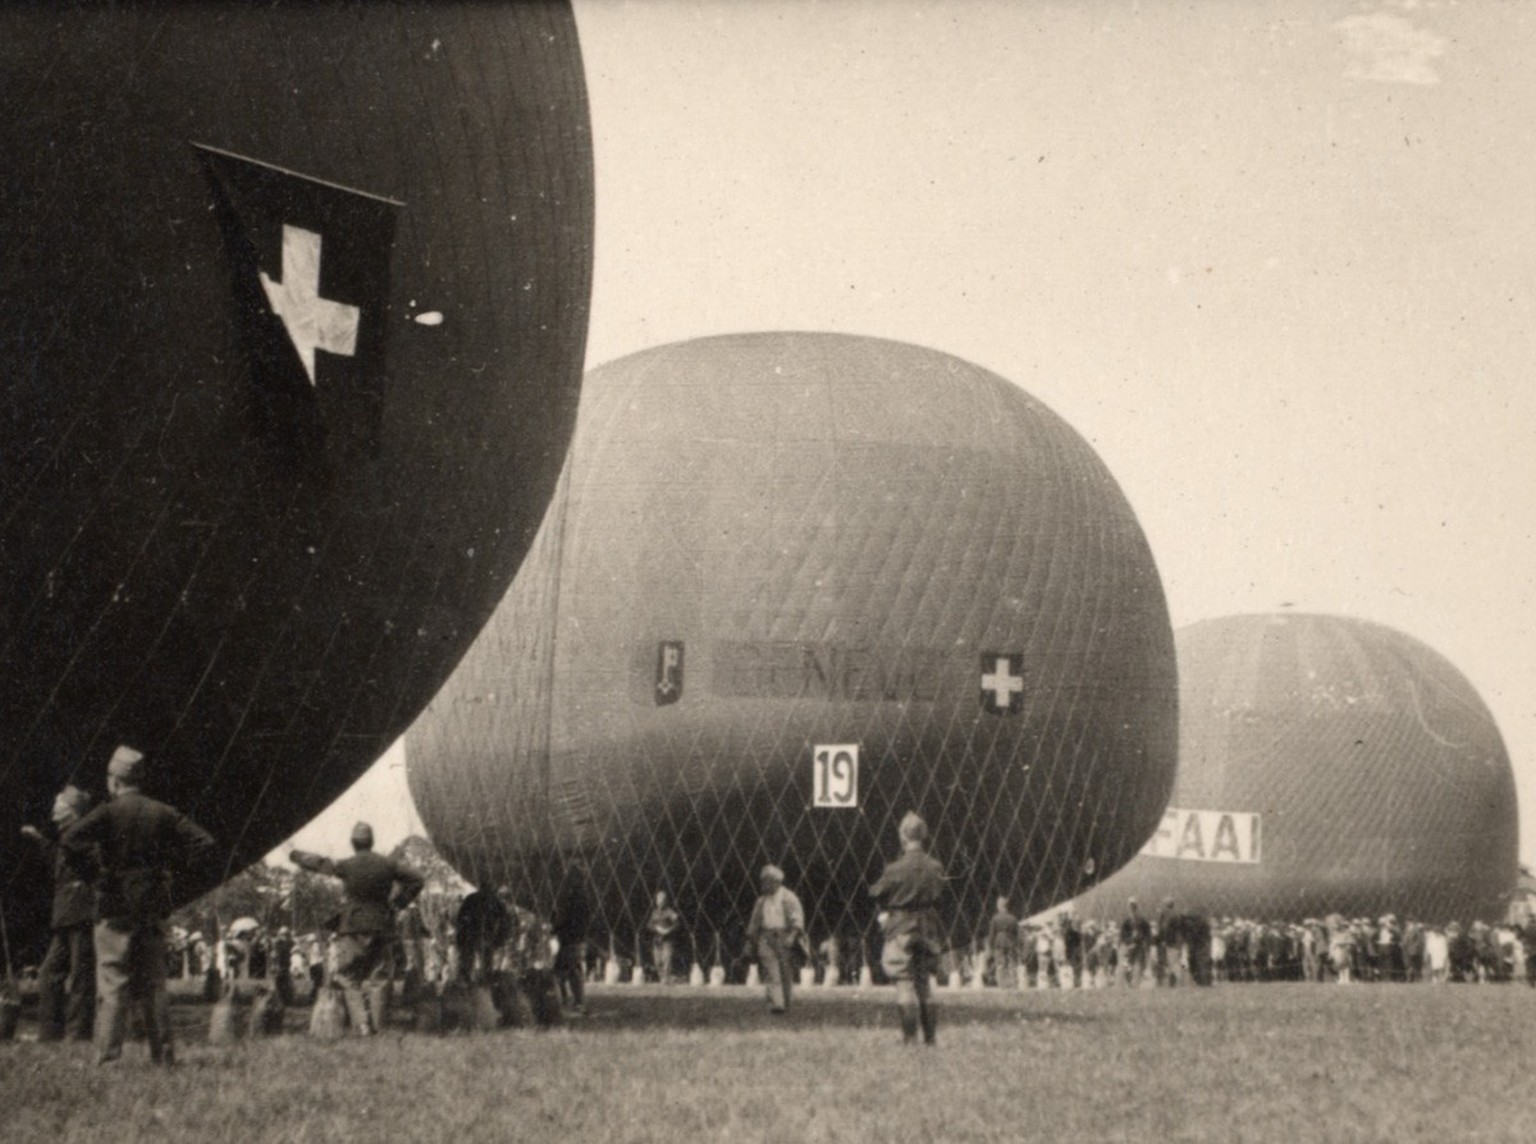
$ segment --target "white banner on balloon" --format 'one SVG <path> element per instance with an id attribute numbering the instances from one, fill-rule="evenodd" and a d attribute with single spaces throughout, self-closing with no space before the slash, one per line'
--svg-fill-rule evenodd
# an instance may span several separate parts
<path id="1" fill-rule="evenodd" d="M 1261 861 L 1261 816 L 1256 813 L 1174 808 L 1169 806 L 1165 811 L 1158 828 L 1140 851 L 1146 856 L 1199 861 L 1256 864 Z"/>

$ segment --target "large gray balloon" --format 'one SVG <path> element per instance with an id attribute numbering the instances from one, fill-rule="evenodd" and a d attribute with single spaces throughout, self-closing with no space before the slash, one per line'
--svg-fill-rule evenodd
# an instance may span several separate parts
<path id="1" fill-rule="evenodd" d="M 1033 909 L 1064 899 L 1130 859 L 1158 821 L 1174 779 L 1177 695 L 1172 635 L 1160 581 L 1136 518 L 1103 463 L 1069 426 L 1011 383 L 954 357 L 895 341 L 815 333 L 763 333 L 696 340 L 639 353 L 588 373 L 567 470 L 527 562 L 488 628 L 406 739 L 410 789 L 436 844 L 475 882 L 512 882 L 530 903 L 548 905 L 562 855 L 590 858 L 599 933 L 627 944 L 655 889 L 668 888 L 701 940 L 744 922 L 763 862 L 780 863 L 806 903 L 815 933 L 865 931 L 872 913 L 864 887 L 896 847 L 895 823 L 910 808 L 923 813 L 951 878 L 954 937 L 968 940 L 1000 892 Z"/>

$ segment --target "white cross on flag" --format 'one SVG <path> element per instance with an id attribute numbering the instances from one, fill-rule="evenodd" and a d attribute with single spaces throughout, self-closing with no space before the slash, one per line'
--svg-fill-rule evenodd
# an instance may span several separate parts
<path id="1" fill-rule="evenodd" d="M 321 449 L 337 460 L 376 452 L 382 422 L 390 264 L 398 202 L 316 179 L 199 144 L 195 149 L 207 177 L 230 265 L 233 315 L 250 370 L 254 431 L 286 444 Z"/>
<path id="2" fill-rule="evenodd" d="M 285 224 L 283 228 L 281 281 L 275 281 L 263 271 L 258 274 L 273 312 L 282 322 L 299 355 L 311 385 L 315 384 L 315 351 L 319 349 L 345 357 L 355 356 L 360 312 L 358 308 L 319 296 L 322 236 L 314 232 Z"/>
<path id="3" fill-rule="evenodd" d="M 1022 653 L 984 652 L 980 658 L 980 696 L 983 709 L 991 714 L 1016 714 L 1023 709 L 1024 678 Z"/>

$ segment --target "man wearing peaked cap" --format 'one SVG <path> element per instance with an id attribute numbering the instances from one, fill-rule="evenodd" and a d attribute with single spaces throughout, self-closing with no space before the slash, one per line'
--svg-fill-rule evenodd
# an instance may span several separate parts
<path id="1" fill-rule="evenodd" d="M 910 810 L 899 823 L 898 832 L 902 849 L 900 856 L 888 863 L 869 891 L 882 905 L 882 968 L 896 983 L 904 1043 L 914 1043 L 920 1027 L 925 1045 L 936 1041 L 936 1011 L 930 996 L 932 978 L 942 946 L 942 934 L 937 915 L 937 904 L 944 891 L 945 874 L 939 862 L 923 851 L 929 834 L 925 821 Z"/>
<path id="2" fill-rule="evenodd" d="M 774 864 L 764 865 L 760 873 L 760 894 L 756 901 L 746 932 L 749 956 L 755 956 L 760 963 L 770 1011 L 776 1013 L 786 1013 L 790 1004 L 793 969 L 792 954 L 796 947 L 807 947 L 803 907 L 797 895 L 784 886 L 784 872 Z"/>
<path id="3" fill-rule="evenodd" d="M 141 794 L 140 788 L 147 768 L 144 753 L 126 745 L 117 747 L 109 761 L 107 783 L 110 800 L 71 825 L 59 841 L 68 859 L 81 874 L 97 879 L 96 924 L 94 934 L 97 985 L 96 1040 L 99 1064 L 120 1058 L 124 1036 L 123 998 L 141 1006 L 152 1061 L 169 1065 L 175 1062 L 165 983 L 167 963 L 165 924 L 171 909 L 173 876 L 195 875 L 212 881 L 221 871 L 214 839 L 200 826 L 170 806 Z"/>
<path id="4" fill-rule="evenodd" d="M 373 853 L 374 837 L 370 824 L 358 821 L 350 834 L 354 855 L 341 861 L 298 850 L 290 851 L 289 861 L 302 868 L 341 879 L 345 896 L 337 933 L 336 977 L 342 986 L 350 1022 L 356 1034 L 366 1036 L 382 1030 L 393 972 L 394 913 L 415 899 L 425 884 L 421 876 L 401 862 Z"/>

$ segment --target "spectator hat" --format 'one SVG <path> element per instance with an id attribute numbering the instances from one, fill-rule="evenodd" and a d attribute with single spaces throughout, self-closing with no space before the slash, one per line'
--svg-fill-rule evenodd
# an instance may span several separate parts
<path id="1" fill-rule="evenodd" d="M 107 771 L 109 777 L 114 777 L 125 783 L 136 784 L 142 780 L 145 762 L 143 753 L 127 745 L 119 745 L 114 751 L 109 761 Z"/>

